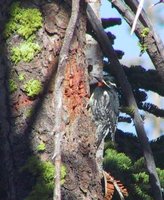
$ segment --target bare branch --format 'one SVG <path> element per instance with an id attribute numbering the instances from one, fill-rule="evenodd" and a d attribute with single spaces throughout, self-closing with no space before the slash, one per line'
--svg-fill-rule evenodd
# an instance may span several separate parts
<path id="1" fill-rule="evenodd" d="M 93 29 L 95 32 L 97 36 L 98 40 L 101 45 L 103 51 L 108 57 L 113 67 L 112 69 L 122 89 L 124 97 L 127 101 L 127 105 L 134 110 L 133 115 L 134 124 L 136 129 L 136 131 L 142 147 L 144 156 L 146 163 L 147 169 L 149 173 L 150 182 L 152 190 L 154 195 L 154 199 L 158 200 L 162 200 L 162 196 L 160 184 L 158 176 L 156 170 L 156 168 L 153 156 L 143 124 L 143 122 L 140 116 L 134 96 L 130 85 L 123 69 L 111 44 L 100 22 L 97 18 L 91 7 L 88 4 L 87 11 L 87 15 L 89 20 L 92 25 Z"/>
<path id="2" fill-rule="evenodd" d="M 154 30 L 153 26 L 149 19 L 148 19 L 146 14 L 142 8 L 141 14 L 141 18 L 139 18 L 141 22 L 141 24 L 138 19 L 138 23 L 137 21 L 135 32 L 137 36 L 141 41 L 142 39 L 142 34 L 144 27 L 148 27 L 149 29 L 149 34 L 145 37 L 144 42 L 147 48 L 147 52 L 149 55 L 162 80 L 164 83 L 164 46 L 160 38 Z M 130 26 L 132 26 L 134 19 L 134 14 L 131 12 L 137 9 L 138 5 L 138 1 L 136 0 L 125 0 L 126 4 L 122 1 L 116 0 L 112 2 L 112 4 L 125 19 Z M 126 6 L 128 5 L 131 9 L 131 10 Z"/>
<path id="3" fill-rule="evenodd" d="M 72 0 L 72 8 L 71 17 L 67 28 L 66 31 L 63 44 L 60 53 L 59 58 L 59 62 L 56 77 L 54 93 L 55 116 L 54 121 L 54 134 L 55 132 L 54 142 L 55 168 L 55 181 L 54 194 L 53 199 L 56 200 L 61 200 L 61 188 L 60 184 L 61 154 L 61 147 L 60 147 L 62 139 L 62 136 L 65 130 L 65 125 L 63 121 L 62 122 L 63 104 L 63 85 L 65 70 L 66 63 L 68 56 L 70 46 L 78 18 L 79 10 L 79 4 L 80 0 Z"/>

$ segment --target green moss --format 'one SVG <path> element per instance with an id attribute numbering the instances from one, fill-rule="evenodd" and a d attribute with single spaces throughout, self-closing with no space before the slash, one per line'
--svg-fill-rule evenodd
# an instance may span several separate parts
<path id="1" fill-rule="evenodd" d="M 16 91 L 17 90 L 17 86 L 14 80 L 13 79 L 9 79 L 9 89 L 10 93 L 12 93 Z"/>
<path id="2" fill-rule="evenodd" d="M 11 17 L 9 21 L 6 25 L 4 33 L 5 37 L 9 37 L 10 36 L 14 33 L 16 33 L 25 38 L 26 39 L 27 39 L 32 35 L 40 28 L 42 27 L 42 17 L 41 13 L 38 9 L 34 8 L 23 8 L 20 6 L 20 2 L 17 2 L 13 3 L 10 9 L 10 13 Z"/>
<path id="3" fill-rule="evenodd" d="M 36 43 L 34 41 L 36 37 L 35 33 L 38 29 L 42 27 L 42 17 L 41 13 L 38 9 L 34 8 L 23 8 L 20 6 L 20 2 L 16 2 L 14 3 L 13 3 L 10 9 L 10 13 L 11 17 L 8 23 L 6 24 L 4 32 L 4 36 L 7 38 L 11 36 L 13 34 L 17 34 L 22 37 L 25 40 L 18 45 L 20 46 L 12 47 L 11 50 L 11 61 L 15 63 L 16 64 L 20 61 L 29 62 L 33 59 L 36 54 L 41 50 L 40 46 Z"/>
<path id="4" fill-rule="evenodd" d="M 36 183 L 33 188 L 31 192 L 27 198 L 25 199 L 28 200 L 35 200 L 33 199 L 47 200 L 50 198 L 52 198 L 53 191 L 54 179 L 55 170 L 54 166 L 51 162 L 47 161 L 44 162 L 39 160 L 37 157 L 33 156 L 32 157 L 31 156 L 22 170 L 30 172 L 32 175 L 36 177 Z"/>
<path id="5" fill-rule="evenodd" d="M 149 34 L 150 30 L 150 29 L 146 27 L 142 30 L 141 34 L 141 38 L 142 36 L 143 38 L 147 36 Z"/>
<path id="6" fill-rule="evenodd" d="M 141 53 L 139 54 L 141 55 L 146 52 L 147 48 L 148 48 L 146 42 L 145 44 L 145 39 L 148 35 L 150 31 L 150 29 L 146 27 L 142 30 L 142 31 L 140 35 L 141 35 L 141 40 L 138 44 L 140 48 Z"/>
<path id="7" fill-rule="evenodd" d="M 19 82 L 20 81 L 26 80 L 25 79 L 25 75 L 22 73 L 18 75 Z"/>
<path id="8" fill-rule="evenodd" d="M 41 142 L 37 147 L 38 148 L 36 148 L 38 152 L 42 152 L 45 151 L 46 148 L 45 143 Z"/>
<path id="9" fill-rule="evenodd" d="M 16 47 L 12 47 L 11 52 L 11 61 L 15 63 L 16 65 L 19 61 L 23 60 L 22 61 L 26 62 L 30 62 L 39 51 L 40 53 L 41 48 L 40 47 L 37 43 L 26 41 L 21 43 L 20 44 L 20 45 Z"/>
<path id="10" fill-rule="evenodd" d="M 54 182 L 55 170 L 54 166 L 51 162 L 47 161 L 41 161 L 35 156 L 31 156 L 33 157 L 30 157 L 26 164 L 22 169 L 22 171 L 27 171 L 31 173 L 32 175 L 36 177 L 36 183 L 33 188 L 31 192 L 27 198 L 24 200 L 38 200 L 36 199 L 43 200 L 47 200 L 52 199 L 54 186 Z M 62 183 L 63 185 L 66 174 L 66 167 L 62 165 L 61 170 L 61 185 Z"/>
<path id="11" fill-rule="evenodd" d="M 38 95 L 42 92 L 42 85 L 40 81 L 38 80 L 32 79 L 28 81 L 24 86 L 24 91 L 26 92 L 27 96 L 32 97 L 32 98 L 37 96 Z"/>
<path id="12" fill-rule="evenodd" d="M 140 43 L 139 41 L 138 45 L 140 48 L 140 50 L 142 54 L 145 53 L 148 47 L 147 48 L 147 44 L 143 43 Z"/>

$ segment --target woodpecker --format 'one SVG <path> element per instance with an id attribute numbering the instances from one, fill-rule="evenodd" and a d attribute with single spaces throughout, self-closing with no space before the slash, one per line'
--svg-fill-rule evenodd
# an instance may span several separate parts
<path id="1" fill-rule="evenodd" d="M 97 132 L 97 148 L 99 147 L 102 141 L 104 141 L 104 140 L 108 133 L 110 134 L 112 141 L 115 141 L 115 134 L 116 128 L 119 112 L 119 99 L 116 85 L 108 80 L 107 81 L 107 77 L 102 80 L 98 80 L 97 86 L 94 89 L 89 101 L 89 105 L 92 115 L 93 120 L 95 123 L 97 127 L 96 134 Z"/>

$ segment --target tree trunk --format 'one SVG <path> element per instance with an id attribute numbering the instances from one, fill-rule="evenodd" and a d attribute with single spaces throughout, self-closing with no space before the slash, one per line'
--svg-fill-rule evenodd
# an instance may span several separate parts
<path id="1" fill-rule="evenodd" d="M 1 87 L 3 92 L 1 96 L 1 133 L 2 131 L 1 140 L 2 148 L 1 161 L 5 158 L 4 163 L 5 168 L 1 165 L 1 173 L 9 176 L 2 176 L 5 181 L 5 186 L 2 190 L 3 194 L 3 200 L 21 200 L 27 198 L 31 193 L 32 189 L 37 182 L 37 176 L 31 173 L 32 170 L 26 171 L 29 158 L 33 155 L 40 158 L 42 162 L 52 161 L 53 153 L 53 138 L 52 131 L 54 124 L 53 120 L 55 107 L 53 94 L 55 74 L 58 62 L 58 58 L 67 25 L 70 17 L 71 7 L 68 2 L 52 1 L 54 2 L 44 4 L 40 1 L 21 1 L 21 6 L 27 8 L 27 7 L 38 8 L 42 13 L 44 21 L 43 27 L 36 32 L 36 40 L 42 49 L 29 63 L 23 61 L 13 64 L 8 53 L 8 59 L 2 58 L 1 67 Z M 95 145 L 96 139 L 95 131 L 96 129 L 95 125 L 92 121 L 89 111 L 86 109 L 89 96 L 88 73 L 87 63 L 85 55 L 85 49 L 86 43 L 85 39 L 86 27 L 86 21 L 85 6 L 82 2 L 80 9 L 80 13 L 78 23 L 75 31 L 66 66 L 63 96 L 64 96 L 64 102 L 63 121 L 66 125 L 66 129 L 63 138 L 61 146 L 62 152 L 62 163 L 66 168 L 66 177 L 62 189 L 62 199 L 79 199 L 102 199 L 101 175 L 98 170 L 96 160 L 96 149 Z M 41 81 L 43 88 L 42 92 L 38 95 L 34 97 L 28 96 L 25 90 L 25 85 L 30 79 Z M 7 52 L 11 52 L 11 47 L 19 45 L 23 39 L 16 34 L 12 34 L 5 42 L 3 52 L 4 57 Z M 11 86 L 10 83 L 11 79 L 16 84 L 16 88 L 14 92 L 9 92 Z M 40 152 L 38 145 L 45 143 L 45 149 Z M 47 199 L 52 199 L 52 194 L 47 197 Z M 39 199 L 43 198 L 41 195 Z"/>

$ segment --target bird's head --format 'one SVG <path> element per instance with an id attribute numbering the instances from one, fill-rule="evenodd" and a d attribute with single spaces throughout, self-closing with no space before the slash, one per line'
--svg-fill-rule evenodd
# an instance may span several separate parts
<path id="1" fill-rule="evenodd" d="M 93 80 L 94 80 L 93 84 L 92 82 L 91 85 L 95 85 L 99 87 L 104 87 L 105 86 L 109 88 L 114 87 L 116 88 L 115 80 L 113 76 L 111 76 L 109 74 L 105 75 L 102 77 L 93 76 L 92 79 Z"/>

